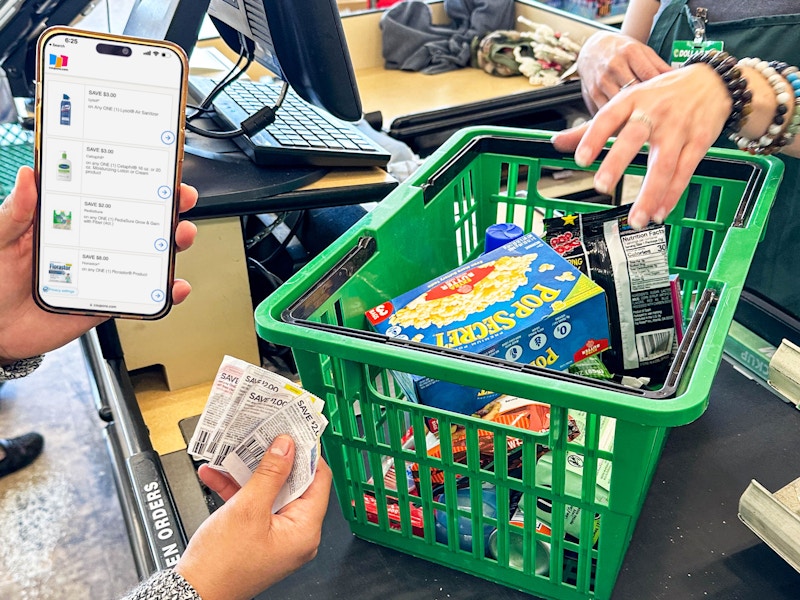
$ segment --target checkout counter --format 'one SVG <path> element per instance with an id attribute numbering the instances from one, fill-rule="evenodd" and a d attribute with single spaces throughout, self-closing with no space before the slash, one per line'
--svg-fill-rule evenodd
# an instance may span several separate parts
<path id="1" fill-rule="evenodd" d="M 191 297 L 161 322 L 110 321 L 85 335 L 82 342 L 109 448 L 137 569 L 142 577 L 174 563 L 194 531 L 217 505 L 217 499 L 200 485 L 186 447 L 224 353 L 259 364 L 240 219 L 242 214 L 378 201 L 396 184 L 382 169 L 330 172 L 296 171 L 294 184 L 281 189 L 245 162 L 235 167 L 247 183 L 235 192 L 218 185 L 225 178 L 208 172 L 199 158 L 187 154 L 186 181 L 200 188 L 201 202 L 189 216 L 200 227 L 196 245 L 177 259 L 177 275 L 193 282 Z M 737 520 L 737 501 L 752 477 L 774 491 L 799 475 L 798 413 L 732 365 L 723 362 L 715 381 L 708 410 L 700 420 L 670 433 L 612 597 L 622 600 L 648 598 L 796 598 L 800 576 Z M 377 12 L 343 17 L 366 112 L 381 112 L 383 127 L 422 153 L 456 128 L 477 123 L 556 127 L 581 101 L 577 84 L 536 94 L 524 78 L 491 79 L 491 86 L 474 84 L 475 78 L 492 77 L 476 70 L 445 74 L 449 78 L 383 70 L 375 57 L 380 56 Z M 332 496 L 317 559 L 258 597 L 283 599 L 474 598 L 523 599 L 529 595 L 354 538 Z M 165 503 L 156 513 L 147 506 L 154 490 Z M 518 9 L 541 18 L 540 8 L 518 0 Z M 575 26 L 586 31 L 597 25 L 578 19 Z M 563 13 L 545 11 L 545 16 L 560 22 Z M 484 98 L 470 95 L 483 89 Z"/>

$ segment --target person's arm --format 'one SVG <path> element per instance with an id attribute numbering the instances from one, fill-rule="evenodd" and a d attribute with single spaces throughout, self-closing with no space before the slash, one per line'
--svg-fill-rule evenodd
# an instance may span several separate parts
<path id="1" fill-rule="evenodd" d="M 332 479 L 331 472 L 324 460 L 320 459 L 313 482 L 303 495 L 273 515 L 272 508 L 279 491 L 289 476 L 294 458 L 294 443 L 287 434 L 277 438 L 267 452 L 250 480 L 241 488 L 227 476 L 204 465 L 200 467 L 199 474 L 204 483 L 219 494 L 227 502 L 202 523 L 173 570 L 156 573 L 122 600 L 197 600 L 248 600 L 282 579 L 315 557 L 320 541 L 322 525 L 328 504 Z"/>
<path id="2" fill-rule="evenodd" d="M 655 16 L 659 9 L 660 5 L 660 0 L 630 0 L 620 29 L 622 33 L 631 37 L 643 43 L 646 43 L 650 34 Z"/>
<path id="3" fill-rule="evenodd" d="M 22 167 L 19 171 L 14 189 L 0 206 L 0 324 L 0 367 L 9 367 L 21 360 L 37 356 L 61 346 L 81 335 L 105 319 L 49 313 L 39 308 L 35 303 L 32 296 L 33 219 L 37 201 L 37 195 L 33 171 L 28 167 Z M 197 228 L 187 220 L 177 226 L 175 238 L 179 250 L 187 248 L 193 243 Z M 182 212 L 193 207 L 197 199 L 197 190 L 182 183 L 180 198 Z M 175 280 L 173 295 L 176 304 L 186 298 L 192 288 L 184 280 Z"/>
<path id="4" fill-rule="evenodd" d="M 582 46 L 577 61 L 577 69 L 580 76 L 584 101 L 590 112 L 595 113 L 622 89 L 649 79 L 669 70 L 670 66 L 665 62 L 646 44 L 659 4 L 658 0 L 632 0 L 626 12 L 621 32 L 600 31 L 592 35 Z"/>
<path id="5" fill-rule="evenodd" d="M 586 167 L 594 161 L 609 138 L 616 135 L 616 140 L 595 174 L 594 183 L 596 189 L 604 194 L 613 190 L 627 166 L 645 143 L 649 144 L 647 171 L 638 196 L 629 214 L 629 223 L 635 227 L 644 227 L 650 219 L 661 223 L 676 204 L 687 185 L 696 167 L 721 133 L 731 113 L 733 104 L 727 87 L 718 73 L 708 64 L 696 64 L 668 72 L 620 93 L 601 109 L 591 122 L 555 135 L 552 142 L 562 152 L 574 151 L 576 163 Z M 777 103 L 775 90 L 757 70 L 747 67 L 740 69 L 752 95 L 751 105 L 752 111 L 740 130 L 746 137 L 758 139 L 766 130 L 776 113 Z M 788 155 L 799 156 L 800 143 L 796 140 L 783 150 Z M 794 95 L 789 93 L 790 98 L 785 105 L 790 116 L 794 110 Z"/>

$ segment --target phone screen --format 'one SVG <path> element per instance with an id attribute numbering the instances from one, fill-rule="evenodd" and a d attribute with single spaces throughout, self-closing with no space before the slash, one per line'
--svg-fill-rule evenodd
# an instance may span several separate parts
<path id="1" fill-rule="evenodd" d="M 41 307 L 58 311 L 158 318 L 169 311 L 174 264 L 174 227 L 176 222 L 183 132 L 186 57 L 171 47 L 111 38 L 99 38 L 78 31 L 45 33 L 39 47 L 39 109 L 37 123 L 37 171 L 40 199 L 37 224 L 37 254 L 35 292 Z"/>

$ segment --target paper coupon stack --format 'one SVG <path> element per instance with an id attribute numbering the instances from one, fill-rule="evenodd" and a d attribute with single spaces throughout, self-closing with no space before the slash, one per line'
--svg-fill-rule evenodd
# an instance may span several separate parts
<path id="1" fill-rule="evenodd" d="M 289 434 L 295 441 L 295 456 L 292 471 L 272 508 L 275 512 L 301 495 L 308 488 L 315 474 L 320 450 L 320 438 L 328 422 L 321 412 L 325 402 L 287 379 L 273 372 L 226 355 L 216 375 L 209 397 L 189 445 L 188 452 L 198 460 L 207 460 L 212 468 L 228 473 L 242 486 L 248 481 L 267 449 L 278 435 Z"/>

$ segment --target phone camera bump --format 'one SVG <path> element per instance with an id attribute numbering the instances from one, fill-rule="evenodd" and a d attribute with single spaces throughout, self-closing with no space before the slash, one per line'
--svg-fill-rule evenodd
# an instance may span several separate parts
<path id="1" fill-rule="evenodd" d="M 96 51 L 101 54 L 113 55 L 127 57 L 131 56 L 133 50 L 128 46 L 104 43 L 98 43 L 96 47 Z"/>

